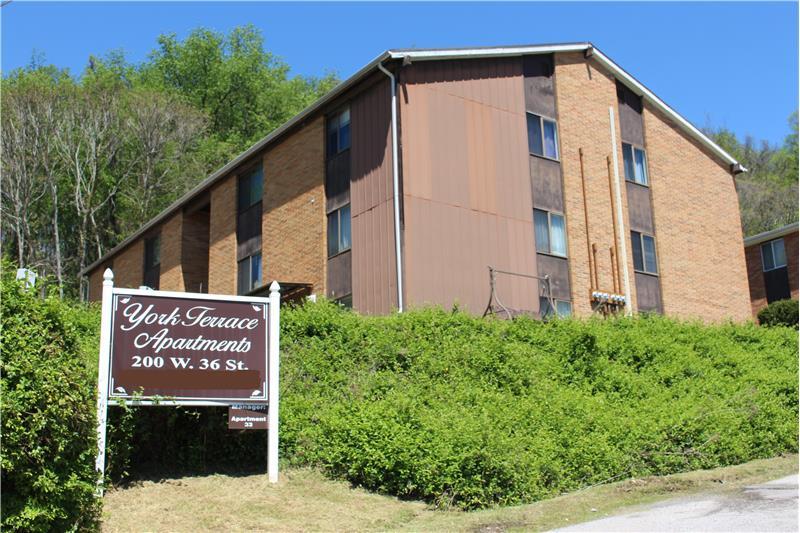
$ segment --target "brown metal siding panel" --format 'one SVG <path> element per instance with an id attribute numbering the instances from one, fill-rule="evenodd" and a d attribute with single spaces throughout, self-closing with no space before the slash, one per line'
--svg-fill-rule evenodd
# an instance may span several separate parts
<path id="1" fill-rule="evenodd" d="M 482 313 L 489 299 L 488 266 L 528 274 L 536 273 L 521 60 L 513 58 L 492 61 L 476 60 L 413 64 L 402 71 L 401 112 L 403 158 L 405 273 L 407 301 L 413 307 L 429 304 L 450 307 L 456 303 L 473 313 Z M 538 281 L 500 276 L 498 280 L 498 291 L 506 306 L 538 313 Z"/>
<path id="2" fill-rule="evenodd" d="M 644 146 L 644 131 L 642 117 L 642 105 L 641 98 L 617 81 L 616 85 L 619 113 L 619 117 L 621 138 L 623 142 L 636 144 L 640 146 Z"/>
<path id="3" fill-rule="evenodd" d="M 523 67 L 526 111 L 552 118 L 556 118 L 556 111 L 553 81 L 553 54 L 523 56 Z"/>
<path id="4" fill-rule="evenodd" d="M 563 190 L 560 163 L 532 155 L 529 157 L 531 181 L 532 197 L 533 204 L 536 208 L 560 213 L 564 212 Z"/>
<path id="5" fill-rule="evenodd" d="M 362 313 L 375 314 L 388 313 L 397 307 L 394 240 L 391 145 L 391 96 L 388 78 L 359 94 L 351 103 L 351 127 L 352 131 L 351 164 L 352 174 L 350 188 L 353 244 L 352 273 L 353 300 L 354 308 Z"/>
<path id="6" fill-rule="evenodd" d="M 329 259 L 327 273 L 327 291 L 330 298 L 337 299 L 352 293 L 351 272 L 351 251 L 346 251 Z"/>
<path id="7" fill-rule="evenodd" d="M 635 272 L 635 281 L 637 296 L 637 304 L 639 312 L 654 312 L 661 313 L 662 311 L 660 286 L 658 277 L 638 272 Z"/>
<path id="8" fill-rule="evenodd" d="M 636 231 L 647 233 L 653 235 L 655 231 L 653 221 L 650 193 L 649 188 L 633 183 L 626 181 L 626 191 L 628 203 L 630 229 Z"/>
<path id="9" fill-rule="evenodd" d="M 350 187 L 351 163 L 350 151 L 347 150 L 329 159 L 326 163 L 326 177 L 325 181 L 326 197 L 326 212 L 329 212 L 345 205 L 350 201 Z"/>
<path id="10" fill-rule="evenodd" d="M 567 259 L 543 254 L 537 254 L 537 261 L 541 272 L 546 272 L 550 278 L 551 288 L 553 297 L 560 300 L 571 300 L 571 292 L 569 280 L 569 265 Z"/>

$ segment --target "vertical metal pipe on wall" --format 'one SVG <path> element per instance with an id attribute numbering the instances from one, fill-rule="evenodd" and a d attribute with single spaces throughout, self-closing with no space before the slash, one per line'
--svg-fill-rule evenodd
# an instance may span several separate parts
<path id="1" fill-rule="evenodd" d="M 584 164 L 584 156 L 582 146 L 579 150 L 580 171 L 581 175 L 582 195 L 584 216 L 586 236 L 587 249 L 589 264 L 590 292 L 593 292 L 597 288 L 596 275 L 596 258 L 593 257 L 593 248 L 590 242 L 589 225 L 586 188 L 586 183 Z"/>
<path id="2" fill-rule="evenodd" d="M 627 258 L 628 257 L 624 223 L 624 217 L 622 209 L 621 189 L 619 179 L 617 145 L 614 110 L 611 105 L 609 108 L 609 114 L 612 150 L 614 185 L 614 195 L 616 202 L 617 225 L 619 230 L 619 235 L 614 235 L 618 240 L 621 252 L 622 262 L 623 282 L 625 301 L 626 316 L 632 315 L 630 283 Z"/>
<path id="3" fill-rule="evenodd" d="M 396 82 L 395 76 L 380 63 L 378 63 L 378 68 L 390 78 L 391 90 L 392 153 L 393 193 L 394 223 L 397 287 L 398 311 L 402 313 L 404 309 L 403 294 L 403 281 L 401 247 L 400 235 L 399 198 L 399 177 L 398 154 L 397 113 Z"/>

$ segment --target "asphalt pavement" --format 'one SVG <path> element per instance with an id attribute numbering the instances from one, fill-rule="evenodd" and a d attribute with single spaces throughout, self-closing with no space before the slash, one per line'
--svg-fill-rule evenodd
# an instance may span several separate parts
<path id="1" fill-rule="evenodd" d="M 575 531 L 610 532 L 798 532 L 798 475 L 793 475 L 766 483 L 745 488 L 732 494 L 701 493 L 690 497 L 663 501 L 620 514 L 556 530 L 566 532 Z"/>

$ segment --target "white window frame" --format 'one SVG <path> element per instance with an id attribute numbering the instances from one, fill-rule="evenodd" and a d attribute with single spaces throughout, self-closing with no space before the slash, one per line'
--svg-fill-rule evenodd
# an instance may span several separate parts
<path id="1" fill-rule="evenodd" d="M 781 237 L 761 244 L 762 271 L 767 272 L 788 266 L 786 262 L 780 265 L 777 264 L 777 262 L 774 250 L 774 242 L 781 241 L 784 248 L 784 259 L 786 259 L 785 244 L 783 237 Z M 769 250 L 773 260 L 773 267 L 768 269 L 764 261 L 764 252 L 766 246 L 769 246 Z"/>
<path id="2" fill-rule="evenodd" d="M 540 296 L 540 318 L 543 320 L 554 318 L 567 318 L 572 316 L 573 310 L 571 301 L 554 298 L 555 308 L 550 308 L 549 312 L 542 314 L 542 306 L 544 302 L 548 307 L 550 303 L 550 299 L 544 296 Z M 567 313 L 563 313 L 559 311 L 559 304 L 565 304 L 570 307 Z"/>
<path id="3" fill-rule="evenodd" d="M 560 161 L 559 133 L 557 121 L 532 112 L 526 112 L 526 134 L 527 132 L 527 116 L 529 115 L 539 119 L 539 125 L 541 133 L 541 148 L 542 154 L 538 154 L 530 151 L 530 146 L 528 154 L 554 161 Z M 553 124 L 555 135 L 554 143 L 556 154 L 554 158 L 545 154 L 545 142 L 546 144 L 544 124 L 545 121 Z"/>
<path id="4" fill-rule="evenodd" d="M 337 219 L 337 250 L 332 254 L 328 249 L 328 258 L 331 258 L 343 253 L 352 249 L 352 213 L 351 204 L 348 203 L 327 213 L 326 224 L 328 224 L 328 218 L 335 215 Z M 341 247 L 342 243 L 342 234 L 341 213 L 344 208 L 349 208 L 350 214 L 350 238 L 347 247 Z M 327 227 L 326 229 L 326 239 L 327 237 Z M 328 248 L 330 248 L 330 244 L 328 242 Z"/>
<path id="5" fill-rule="evenodd" d="M 563 258 L 568 258 L 568 241 L 566 217 L 563 213 L 556 213 L 542 209 L 534 208 L 534 239 L 536 235 L 535 218 L 535 212 L 538 211 L 543 212 L 547 214 L 548 247 L 548 251 L 541 251 L 536 247 L 536 252 Z M 553 251 L 552 241 L 553 243 L 552 221 L 551 223 L 552 214 L 562 218 L 564 225 L 564 247 L 565 253 L 563 254 Z"/>
<path id="6" fill-rule="evenodd" d="M 246 295 L 257 289 L 263 285 L 263 255 L 261 251 L 257 251 L 252 254 L 238 261 L 237 262 L 237 292 L 241 295 Z M 247 262 L 248 282 L 249 287 L 245 291 L 239 292 L 241 290 L 238 286 L 239 274 L 239 270 L 244 262 Z M 252 270 L 253 258 L 258 255 L 259 274 L 262 279 L 258 279 L 258 284 L 255 283 L 252 277 Z"/>
<path id="7" fill-rule="evenodd" d="M 631 230 L 631 242 L 632 250 L 634 245 L 632 238 L 632 233 L 638 233 L 640 240 L 640 250 L 642 261 L 642 269 L 636 269 L 634 260 L 634 271 L 636 272 L 654 276 L 658 276 L 660 268 L 659 267 L 657 245 L 655 236 L 641 231 Z M 645 257 L 645 250 L 644 243 L 645 237 L 651 238 L 653 242 L 653 250 L 655 257 L 655 264 L 656 270 L 654 271 L 647 271 L 647 263 Z"/>
<path id="8" fill-rule="evenodd" d="M 623 172 L 625 175 L 625 180 L 628 182 L 637 184 L 645 187 L 649 187 L 649 178 L 648 157 L 645 148 L 634 143 L 622 142 L 623 160 Z M 627 171 L 624 164 L 625 158 L 625 146 L 629 146 L 631 150 L 631 155 L 634 175 L 631 180 L 627 175 Z M 642 152 L 644 163 L 644 176 L 639 176 L 637 172 L 636 157 L 636 150 Z"/>

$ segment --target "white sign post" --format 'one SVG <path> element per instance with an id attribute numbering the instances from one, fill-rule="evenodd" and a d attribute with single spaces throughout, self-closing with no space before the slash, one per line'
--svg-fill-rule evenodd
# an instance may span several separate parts
<path id="1" fill-rule="evenodd" d="M 107 416 L 108 406 L 127 401 L 134 405 L 238 406 L 257 405 L 268 407 L 267 477 L 272 484 L 278 482 L 280 285 L 274 281 L 269 288 L 269 298 L 235 296 L 114 288 L 112 271 L 106 268 L 103 282 L 98 373 L 96 471 L 98 475 L 97 495 L 102 497 L 104 484 Z M 141 396 L 132 395 L 136 391 L 144 391 Z M 229 355 L 226 360 L 218 352 Z"/>
<path id="2" fill-rule="evenodd" d="M 276 280 L 270 286 L 269 303 L 270 307 L 269 324 L 270 335 L 268 340 L 269 344 L 268 373 L 268 455 L 267 460 L 268 468 L 268 478 L 271 483 L 278 483 L 278 449 L 279 441 L 278 436 L 279 412 L 279 329 L 280 287 Z"/>

